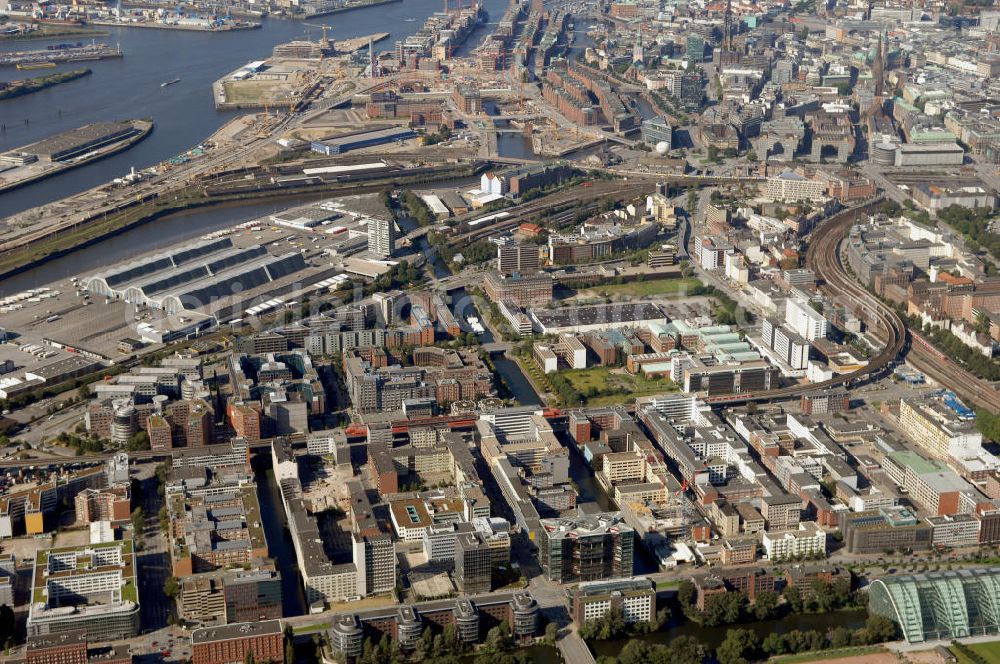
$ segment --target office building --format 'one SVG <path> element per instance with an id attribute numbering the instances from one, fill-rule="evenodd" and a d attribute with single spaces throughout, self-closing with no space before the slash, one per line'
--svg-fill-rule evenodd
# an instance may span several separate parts
<path id="1" fill-rule="evenodd" d="M 502 276 L 509 277 L 516 274 L 523 275 L 536 274 L 540 268 L 540 259 L 539 246 L 534 244 L 523 244 L 513 243 L 497 247 L 497 270 Z"/>
<path id="2" fill-rule="evenodd" d="M 234 664 L 246 661 L 248 653 L 252 653 L 253 661 L 262 663 L 269 662 L 280 664 L 284 663 L 284 640 L 280 622 L 276 619 L 256 622 L 238 623 L 224 626 L 199 629 L 192 632 L 192 664 Z"/>
<path id="3" fill-rule="evenodd" d="M 899 425 L 902 432 L 931 456 L 937 459 L 948 459 L 969 450 L 973 451 L 982 447 L 982 434 L 976 429 L 974 419 L 960 419 L 956 411 L 948 407 L 942 399 L 920 399 L 901 399 L 899 410 Z"/>
<path id="4" fill-rule="evenodd" d="M 456 536 L 455 549 L 455 571 L 456 583 L 460 592 L 471 595 L 486 593 L 491 590 L 491 581 L 493 553 L 487 540 L 478 532 L 460 533 Z"/>
<path id="5" fill-rule="evenodd" d="M 653 622 L 656 616 L 656 593 L 654 583 L 646 577 L 636 577 L 629 579 L 622 579 L 585 582 L 570 591 L 571 613 L 573 620 L 579 625 L 605 617 L 610 611 L 620 611 L 626 623 Z"/>
<path id="6" fill-rule="evenodd" d="M 806 558 L 816 556 L 826 556 L 826 533 L 813 522 L 804 522 L 799 524 L 797 529 L 774 531 L 764 531 L 762 541 L 768 560 L 773 562 L 797 558 Z"/>
<path id="7" fill-rule="evenodd" d="M 641 127 L 642 140 L 648 145 L 656 147 L 661 143 L 665 143 L 668 151 L 672 148 L 672 128 L 664 117 L 658 115 L 649 119 L 643 120 Z"/>
<path id="8" fill-rule="evenodd" d="M 371 217 L 368 223 L 368 252 L 371 257 L 382 260 L 390 259 L 395 254 L 396 232 L 396 226 L 394 221 L 390 218 Z"/>
<path id="9" fill-rule="evenodd" d="M 540 526 L 539 556 L 547 578 L 560 583 L 572 583 L 631 576 L 633 569 L 634 530 L 623 521 L 619 512 L 608 512 L 573 518 L 541 519 Z"/>
<path id="10" fill-rule="evenodd" d="M 139 609 L 138 586 L 135 575 L 135 557 L 131 539 L 113 542 L 37 551 L 35 559 L 31 590 L 32 594 L 27 622 L 27 632 L 30 637 L 84 629 L 90 638 L 101 641 L 127 639 L 139 634 Z"/>
<path id="11" fill-rule="evenodd" d="M 39 636 L 29 636 L 26 642 L 23 663 L 28 664 L 132 664 L 132 655 L 127 645 L 89 647 L 87 635 L 84 629 Z"/>
<path id="12" fill-rule="evenodd" d="M 258 570 L 244 571 L 226 572 L 223 578 L 223 593 L 225 604 L 226 621 L 230 623 L 249 622 L 278 619 L 282 617 L 282 596 L 281 573 L 273 570 Z"/>
<path id="13" fill-rule="evenodd" d="M 785 321 L 790 329 L 808 341 L 813 341 L 826 338 L 828 333 L 828 322 L 824 316 L 813 308 L 807 303 L 795 298 L 786 299 Z"/>
<path id="14" fill-rule="evenodd" d="M 847 552 L 861 554 L 883 554 L 887 551 L 914 551 L 930 549 L 932 544 L 932 528 L 926 522 L 918 522 L 915 516 L 904 507 L 896 507 L 860 512 L 842 513 L 840 517 L 840 527 Z"/>

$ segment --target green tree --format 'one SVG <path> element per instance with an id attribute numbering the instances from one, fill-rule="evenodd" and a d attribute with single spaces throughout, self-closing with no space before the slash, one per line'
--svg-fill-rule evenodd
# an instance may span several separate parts
<path id="1" fill-rule="evenodd" d="M 830 631 L 828 635 L 829 643 L 831 648 L 842 648 L 850 646 L 852 642 L 852 632 L 845 627 L 839 626 Z"/>
<path id="2" fill-rule="evenodd" d="M 762 591 L 756 595 L 755 600 L 751 609 L 756 620 L 768 620 L 777 617 L 779 610 L 778 602 L 779 598 L 778 594 L 773 591 Z"/>
<path id="3" fill-rule="evenodd" d="M 502 652 L 510 648 L 511 642 L 509 624 L 503 620 L 500 624 L 490 629 L 487 633 L 483 646 L 487 651 L 495 653 Z"/>
<path id="4" fill-rule="evenodd" d="M 145 531 L 146 521 L 144 512 L 141 506 L 135 508 L 131 514 L 131 522 L 134 532 L 134 537 L 137 543 L 140 541 Z"/>
<path id="5" fill-rule="evenodd" d="M 170 576 L 165 581 L 163 591 L 166 596 L 172 599 L 179 593 L 179 582 L 176 576 Z"/>
<path id="6" fill-rule="evenodd" d="M 559 629 L 558 625 L 554 622 L 550 622 L 545 626 L 544 638 L 545 642 L 549 644 L 554 644 L 558 637 Z"/>
<path id="7" fill-rule="evenodd" d="M 670 643 L 667 662 L 671 664 L 701 664 L 707 654 L 707 648 L 697 638 L 687 635 L 682 635 L 673 639 Z"/>
<path id="8" fill-rule="evenodd" d="M 255 657 L 252 649 L 248 649 L 245 654 L 244 659 L 244 664 L 255 664 Z"/>
<path id="9" fill-rule="evenodd" d="M 729 629 L 725 638 L 716 651 L 716 656 L 721 664 L 746 664 L 755 657 L 760 645 L 759 639 L 753 631 L 746 629 Z"/>

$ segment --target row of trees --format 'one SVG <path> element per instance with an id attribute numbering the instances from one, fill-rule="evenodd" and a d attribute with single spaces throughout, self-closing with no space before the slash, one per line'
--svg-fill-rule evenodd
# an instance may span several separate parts
<path id="1" fill-rule="evenodd" d="M 598 664 L 701 664 L 709 653 L 709 649 L 696 638 L 686 635 L 681 635 L 671 640 L 670 645 L 651 645 L 639 640 L 630 640 L 615 657 L 603 656 L 597 658 Z"/>
<path id="2" fill-rule="evenodd" d="M 660 630 L 666 624 L 670 617 L 670 611 L 667 607 L 657 612 L 652 622 L 642 621 L 628 623 L 622 610 L 617 608 L 607 612 L 604 617 L 588 621 L 579 628 L 579 635 L 586 640 L 608 640 L 641 635 Z"/>
<path id="3" fill-rule="evenodd" d="M 1000 362 L 981 353 L 969 347 L 948 330 L 923 325 L 917 316 L 910 316 L 908 322 L 912 329 L 921 330 L 937 348 L 959 363 L 975 375 L 985 380 L 992 381 L 1000 380 Z"/>
<path id="4" fill-rule="evenodd" d="M 426 664 L 458 664 L 467 661 L 472 646 L 459 640 L 456 628 L 452 625 L 446 625 L 442 631 L 436 633 L 428 627 L 424 631 L 414 650 L 410 652 L 403 651 L 398 642 L 385 635 L 377 642 L 367 636 L 364 642 L 362 654 L 355 660 L 355 664 L 401 664 L 405 662 L 422 662 Z M 477 664 L 525 664 L 531 661 L 527 654 L 522 652 L 508 652 L 514 645 L 508 624 L 504 621 L 489 630 L 477 656 L 473 661 Z M 334 652 L 332 658 L 343 663 L 346 659 L 343 654 Z"/>
<path id="5" fill-rule="evenodd" d="M 405 209 L 408 216 L 415 220 L 421 226 L 427 226 L 432 225 L 435 221 L 435 217 L 429 208 L 420 197 L 410 190 L 404 190 L 400 196 L 400 201 Z"/>
<path id="6" fill-rule="evenodd" d="M 421 276 L 420 270 L 409 263 L 405 262 L 400 262 L 387 272 L 381 275 L 369 286 L 365 289 L 370 293 L 377 292 L 384 292 L 404 288 L 420 280 Z"/>
<path id="7" fill-rule="evenodd" d="M 799 586 L 789 586 L 781 595 L 772 591 L 763 591 L 756 593 L 755 600 L 751 605 L 746 594 L 742 592 L 730 592 L 714 597 L 706 603 L 704 611 L 697 609 L 695 586 L 689 581 L 682 582 L 678 588 L 677 598 L 685 617 L 707 627 L 778 618 L 789 613 L 822 613 L 864 605 L 863 599 L 851 589 L 850 581 L 842 579 L 829 584 L 816 578 L 805 593 Z"/>
<path id="8" fill-rule="evenodd" d="M 1000 442 L 1000 414 L 993 413 L 985 409 L 978 409 L 976 415 L 976 423 L 979 430 L 986 438 L 995 441 Z"/>
<path id="9" fill-rule="evenodd" d="M 714 652 L 694 637 L 683 635 L 672 640 L 669 645 L 651 645 L 639 640 L 629 641 L 615 657 L 603 656 L 598 659 L 598 664 L 700 664 L 711 654 L 721 664 L 745 664 L 772 656 L 793 653 L 799 653 L 845 647 L 874 645 L 895 639 L 897 634 L 895 623 L 881 616 L 870 616 L 862 628 L 853 631 L 843 626 L 824 632 L 794 630 L 782 633 L 772 632 L 762 641 L 756 632 L 743 628 L 728 629 L 725 638 Z"/>
<path id="10" fill-rule="evenodd" d="M 938 219 L 946 223 L 962 234 L 968 242 L 969 248 L 975 251 L 981 248 L 988 252 L 995 258 L 1000 259 L 1000 235 L 991 230 L 992 224 L 997 221 L 990 208 L 969 208 L 957 205 L 952 205 L 939 211 L 937 215 Z"/>
<path id="11" fill-rule="evenodd" d="M 716 650 L 716 658 L 720 664 L 743 664 L 766 657 L 794 653 L 798 653 L 856 646 L 869 646 L 896 639 L 897 630 L 894 622 L 882 616 L 874 615 L 868 618 L 864 627 L 854 630 L 843 627 L 834 628 L 824 633 L 816 630 L 803 631 L 797 630 L 782 633 L 771 632 L 762 642 L 757 634 L 751 630 L 742 628 L 728 630 L 725 639 Z"/>

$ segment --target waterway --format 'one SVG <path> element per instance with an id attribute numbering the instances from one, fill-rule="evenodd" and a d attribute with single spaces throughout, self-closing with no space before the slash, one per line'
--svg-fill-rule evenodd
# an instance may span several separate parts
<path id="1" fill-rule="evenodd" d="M 109 238 L 0 281 L 0 296 L 7 295 L 104 268 L 117 262 L 133 258 L 139 254 L 164 249 L 211 232 L 265 216 L 308 200 L 304 197 L 248 205 L 228 204 L 213 208 L 186 210 L 121 232 Z"/>
<path id="2" fill-rule="evenodd" d="M 307 612 L 305 599 L 291 537 L 287 530 L 286 518 L 280 495 L 280 491 L 276 483 L 269 454 L 255 454 L 252 460 L 252 465 L 256 481 L 260 511 L 270 556 L 275 560 L 278 569 L 281 573 L 283 613 L 285 617 L 303 615 Z"/>
<path id="3" fill-rule="evenodd" d="M 762 641 L 769 633 L 785 633 L 796 630 L 804 631 L 815 630 L 823 632 L 838 627 L 844 627 L 853 630 L 863 627 L 868 616 L 867 611 L 862 609 L 835 612 L 823 614 L 793 614 L 778 620 L 763 621 L 745 624 L 711 627 L 704 627 L 692 622 L 674 618 L 664 629 L 638 638 L 649 644 L 668 645 L 673 639 L 683 635 L 694 637 L 710 648 L 717 648 L 725 638 L 727 631 L 733 628 L 742 628 L 752 630 Z M 616 656 L 630 639 L 596 641 L 589 644 L 595 656 Z"/>
<path id="4" fill-rule="evenodd" d="M 35 93 L 0 102 L 0 152 L 5 151 L 87 123 L 149 116 L 157 123 L 153 134 L 130 150 L 52 178 L 0 195 L 0 217 L 95 187 L 128 172 L 131 167 L 144 168 L 181 153 L 199 144 L 238 112 L 219 112 L 214 109 L 211 85 L 218 78 L 248 62 L 270 57 L 273 46 L 300 38 L 319 39 L 320 30 L 301 21 L 268 18 L 259 30 L 214 33 L 134 28 L 101 28 L 111 34 L 94 38 L 101 42 L 121 45 L 126 57 L 83 63 L 67 63 L 43 71 L 48 74 L 87 66 L 93 75 Z M 390 37 L 376 46 L 377 50 L 392 50 L 395 42 L 415 33 L 429 14 L 444 9 L 440 0 L 405 0 L 399 3 L 365 8 L 321 18 L 319 23 L 332 26 L 328 36 L 334 40 L 389 30 Z M 0 44 L 0 51 L 43 49 L 50 44 L 88 40 L 77 36 Z M 508 0 L 483 0 L 483 4 L 492 17 L 501 17 Z M 492 26 L 483 26 L 470 37 L 475 45 Z M 161 89 L 160 83 L 180 77 L 181 82 Z M 8 71 L 4 75 L 27 77 L 31 72 Z"/>

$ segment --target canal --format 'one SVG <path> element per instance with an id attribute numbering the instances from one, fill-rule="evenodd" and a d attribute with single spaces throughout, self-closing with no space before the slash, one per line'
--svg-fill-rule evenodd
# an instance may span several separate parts
<path id="1" fill-rule="evenodd" d="M 266 453 L 255 453 L 252 459 L 252 466 L 256 482 L 262 520 L 270 556 L 275 560 L 277 568 L 281 573 L 283 616 L 288 617 L 306 614 L 306 604 L 293 545 L 287 527 L 285 512 L 272 468 L 270 455 Z"/>

